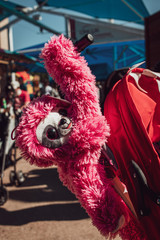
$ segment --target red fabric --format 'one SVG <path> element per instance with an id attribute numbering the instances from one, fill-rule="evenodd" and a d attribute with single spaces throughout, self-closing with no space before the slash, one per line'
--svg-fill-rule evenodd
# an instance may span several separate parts
<path id="1" fill-rule="evenodd" d="M 16 72 L 17 77 L 21 77 L 22 78 L 24 82 L 30 79 L 30 75 L 25 71 L 21 71 L 23 72 Z"/>
<path id="2" fill-rule="evenodd" d="M 139 85 L 148 93 L 142 92 L 131 75 L 126 75 L 122 80 L 117 83 L 107 96 L 104 107 L 104 114 L 111 128 L 111 135 L 108 140 L 108 145 L 111 149 L 116 159 L 121 174 L 121 178 L 127 187 L 130 197 L 138 216 L 141 225 L 146 233 L 146 239 L 152 240 L 150 239 L 159 240 L 160 238 L 160 207 L 158 206 L 149 199 L 147 195 L 145 197 L 145 202 L 151 211 L 149 216 L 142 217 L 138 211 L 137 193 L 129 169 L 131 161 L 134 160 L 140 167 L 146 176 L 149 187 L 156 193 L 160 193 L 160 160 L 157 153 L 154 148 L 152 142 L 160 140 L 160 100 L 159 102 L 160 95 L 156 79 L 149 77 L 143 76 L 143 69 L 135 69 L 131 71 L 140 73 Z"/>
<path id="3" fill-rule="evenodd" d="M 20 95 L 15 97 L 15 107 L 16 111 L 17 109 L 22 107 L 24 105 L 30 102 L 30 97 L 27 91 L 21 90 L 21 94 Z"/>
<path id="4" fill-rule="evenodd" d="M 18 96 L 22 99 L 21 100 L 24 104 L 30 102 L 30 97 L 27 91 L 21 90 L 21 94 Z"/>

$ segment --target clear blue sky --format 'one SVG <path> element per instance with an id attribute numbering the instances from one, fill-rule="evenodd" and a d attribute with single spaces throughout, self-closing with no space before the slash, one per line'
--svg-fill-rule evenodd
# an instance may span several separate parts
<path id="1" fill-rule="evenodd" d="M 14 50 L 16 50 L 31 46 L 37 44 L 45 42 L 47 42 L 52 35 L 52 33 L 48 33 L 45 31 L 42 33 L 40 33 L 39 28 L 23 20 L 22 20 L 12 26 L 13 36 L 13 42 Z M 57 31 L 65 34 L 65 22 L 64 18 L 56 15 L 42 14 L 42 23 Z M 160 0 L 143 0 L 150 14 L 152 14 L 158 11 L 160 11 Z M 37 5 L 35 0 L 9 0 L 14 3 L 15 3 L 29 7 L 33 7 L 33 6 Z M 135 0 L 137 3 L 138 4 L 138 0 Z"/>

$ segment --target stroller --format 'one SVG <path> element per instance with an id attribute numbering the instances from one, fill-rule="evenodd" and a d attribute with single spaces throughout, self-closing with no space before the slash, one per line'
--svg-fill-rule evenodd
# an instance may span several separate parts
<path id="1" fill-rule="evenodd" d="M 118 81 L 110 91 L 106 98 L 104 106 L 104 114 L 110 126 L 111 132 L 107 145 L 111 150 L 118 166 L 119 176 L 121 180 L 126 186 L 137 217 L 146 234 L 147 238 L 157 240 L 160 238 L 160 183 L 159 179 L 160 175 L 160 93 L 159 88 L 160 74 L 139 68 L 131 68 L 125 76 L 119 81 Z"/>
<path id="2" fill-rule="evenodd" d="M 14 129 L 16 124 L 16 120 L 13 108 L 13 106 L 10 106 L 8 111 L 0 114 L 0 150 L 1 148 L 0 155 L 0 202 L 0 206 L 4 204 L 7 201 L 8 197 L 8 192 L 5 187 L 3 181 L 4 174 L 4 170 L 10 166 L 13 166 L 14 170 L 11 171 L 9 177 L 11 185 L 12 184 L 19 185 L 23 183 L 25 179 L 24 175 L 22 171 L 17 171 L 16 166 L 16 162 L 21 159 L 21 157 L 17 158 L 17 148 L 15 145 L 15 141 L 11 139 L 11 135 L 13 130 Z M 3 107 L 6 108 L 6 102 Z M 5 101 L 5 99 L 2 100 Z"/>

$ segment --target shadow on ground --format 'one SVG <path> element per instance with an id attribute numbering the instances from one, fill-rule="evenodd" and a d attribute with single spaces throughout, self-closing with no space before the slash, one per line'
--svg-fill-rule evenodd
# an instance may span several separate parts
<path id="1" fill-rule="evenodd" d="M 34 170 L 30 171 L 27 175 L 26 181 L 22 185 L 9 191 L 9 196 L 10 200 L 18 201 L 22 206 L 22 203 L 25 207 L 19 210 L 9 211 L 5 208 L 0 208 L 0 225 L 8 225 L 17 226 L 29 223 L 29 222 L 44 221 L 50 221 L 57 220 L 55 221 L 78 220 L 88 218 L 88 216 L 75 197 L 67 188 L 63 186 L 59 179 L 57 171 L 55 168 L 43 169 Z M 29 202 L 32 206 L 30 208 L 26 208 Z M 37 203 L 41 206 L 33 206 L 35 202 L 36 205 Z M 52 202 L 52 204 L 49 203 Z"/>
<path id="2" fill-rule="evenodd" d="M 56 168 L 51 168 L 47 169 L 39 169 L 33 170 L 26 174 L 27 175 L 26 180 L 23 184 L 23 185 L 16 188 L 13 189 L 15 190 L 10 190 L 10 199 L 23 201 L 26 202 L 40 202 L 61 201 L 72 201 L 76 200 L 75 196 L 65 187 L 63 186 L 61 181 L 59 179 L 58 173 Z"/>

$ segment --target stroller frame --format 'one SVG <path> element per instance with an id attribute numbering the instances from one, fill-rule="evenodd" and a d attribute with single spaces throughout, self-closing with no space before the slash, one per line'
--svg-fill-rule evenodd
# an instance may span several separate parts
<path id="1" fill-rule="evenodd" d="M 0 181 L 0 206 L 4 205 L 7 200 L 8 200 L 9 194 L 7 190 L 3 181 L 4 176 L 4 172 L 7 167 L 12 166 L 13 166 L 13 170 L 10 171 L 10 173 L 9 177 L 11 185 L 15 185 L 14 184 L 17 186 L 20 185 L 24 182 L 25 178 L 23 173 L 20 169 L 20 171 L 17 171 L 17 168 L 16 163 L 23 157 L 18 157 L 17 159 L 17 148 L 14 140 L 10 141 L 11 136 L 10 136 L 12 128 L 10 128 L 14 125 L 15 128 L 15 115 L 13 115 L 9 114 L 9 115 L 5 117 L 5 121 L 2 120 L 2 127 L 4 124 L 5 128 L 3 133 L 3 137 L 2 135 L 0 140 L 1 154 L 1 162 Z M 9 161 L 9 163 L 7 166 L 7 161 Z"/>

